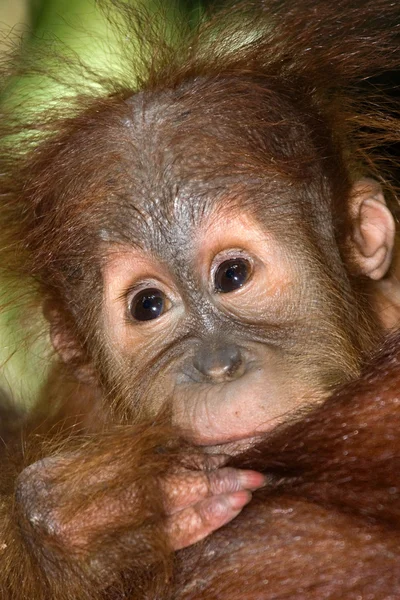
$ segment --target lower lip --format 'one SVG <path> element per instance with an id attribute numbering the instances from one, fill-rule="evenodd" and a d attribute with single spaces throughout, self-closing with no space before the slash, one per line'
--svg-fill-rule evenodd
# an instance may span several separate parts
<path id="1" fill-rule="evenodd" d="M 219 444 L 213 445 L 202 445 L 202 449 L 208 454 L 226 454 L 230 456 L 234 456 L 240 454 L 244 452 L 262 440 L 266 436 L 255 436 L 246 438 L 235 441 L 227 442 Z"/>

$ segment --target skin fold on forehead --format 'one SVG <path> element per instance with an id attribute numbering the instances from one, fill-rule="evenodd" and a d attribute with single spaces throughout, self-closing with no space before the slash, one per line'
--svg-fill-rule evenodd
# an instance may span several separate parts
<path id="1" fill-rule="evenodd" d="M 281 94 L 270 89 L 270 81 L 237 75 L 232 77 L 197 78 L 173 89 L 151 92 L 140 92 L 125 100 L 119 109 L 120 117 L 114 118 L 114 135 L 111 141 L 123 146 L 126 154 L 125 168 L 129 173 L 129 165 L 137 171 L 138 185 L 151 186 L 157 190 L 159 183 L 168 189 L 168 184 L 188 182 L 194 187 L 198 180 L 203 191 L 208 182 L 212 184 L 243 178 L 246 182 L 254 178 L 260 180 L 264 171 L 270 176 L 286 173 L 287 180 L 309 180 L 313 170 L 320 168 L 321 158 L 312 141 L 309 128 L 303 121 L 302 115 Z"/>

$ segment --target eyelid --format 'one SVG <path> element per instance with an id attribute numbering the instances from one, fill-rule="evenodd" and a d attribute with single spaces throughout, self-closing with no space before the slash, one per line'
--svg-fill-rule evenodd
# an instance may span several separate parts
<path id="1" fill-rule="evenodd" d="M 231 248 L 233 249 L 223 250 L 217 253 L 212 260 L 210 267 L 210 274 L 214 274 L 216 270 L 224 261 L 236 258 L 243 258 L 249 261 L 253 265 L 254 263 L 254 259 L 251 253 L 242 249 L 238 248 Z"/>
<path id="2" fill-rule="evenodd" d="M 136 294 L 139 292 L 149 288 L 154 288 L 159 289 L 163 292 L 166 297 L 171 298 L 171 293 L 166 291 L 171 289 L 162 282 L 162 281 L 150 278 L 148 279 L 142 279 L 138 280 L 124 288 L 121 294 L 116 297 L 117 301 L 125 301 L 128 297 Z"/>
<path id="3" fill-rule="evenodd" d="M 136 282 L 133 284 L 131 284 L 123 290 L 121 294 L 119 295 L 117 299 L 120 300 L 124 300 L 129 296 L 142 290 L 142 289 L 146 289 L 147 285 L 147 282 Z"/>

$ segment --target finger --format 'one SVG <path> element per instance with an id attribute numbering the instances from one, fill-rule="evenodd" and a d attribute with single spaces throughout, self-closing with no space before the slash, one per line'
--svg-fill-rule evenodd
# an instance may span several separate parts
<path id="1" fill-rule="evenodd" d="M 172 516 L 167 520 L 166 529 L 173 550 L 178 550 L 191 545 L 203 539 L 236 517 L 241 511 L 244 506 L 250 502 L 252 496 L 250 491 L 242 490 L 229 494 L 222 494 L 218 496 L 212 496 Z"/>
<path id="2" fill-rule="evenodd" d="M 213 495 L 230 494 L 242 490 L 255 490 L 265 485 L 265 476 L 255 471 L 237 469 L 230 467 L 227 467 L 209 472 L 186 472 L 172 476 L 164 484 L 166 510 L 168 514 L 173 514 L 206 498 Z"/>
<path id="3" fill-rule="evenodd" d="M 238 469 L 231 467 L 227 467 L 207 473 L 207 477 L 209 485 L 209 494 L 219 494 L 230 493 L 244 489 L 252 491 L 264 486 L 266 482 L 266 478 L 262 473 L 255 471 Z"/>

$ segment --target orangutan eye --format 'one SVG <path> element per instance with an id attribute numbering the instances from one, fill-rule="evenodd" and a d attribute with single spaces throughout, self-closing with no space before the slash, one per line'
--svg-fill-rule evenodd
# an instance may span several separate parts
<path id="1" fill-rule="evenodd" d="M 161 290 L 154 288 L 147 288 L 137 293 L 132 299 L 129 305 L 129 312 L 132 318 L 137 321 L 147 321 L 156 319 L 162 315 L 167 308 L 167 301 L 165 295 Z"/>
<path id="2" fill-rule="evenodd" d="M 234 258 L 225 261 L 220 264 L 215 272 L 214 279 L 215 290 L 220 293 L 228 293 L 240 288 L 248 281 L 251 275 L 252 271 L 251 265 L 249 261 L 243 258 Z"/>

